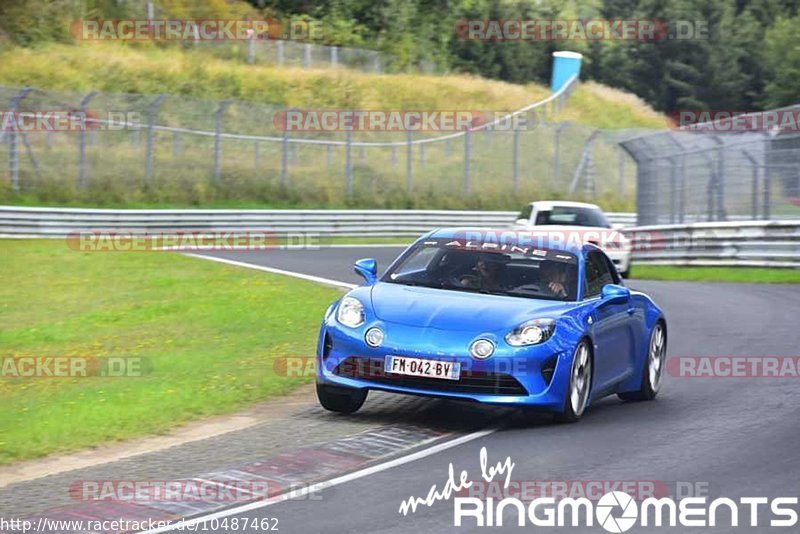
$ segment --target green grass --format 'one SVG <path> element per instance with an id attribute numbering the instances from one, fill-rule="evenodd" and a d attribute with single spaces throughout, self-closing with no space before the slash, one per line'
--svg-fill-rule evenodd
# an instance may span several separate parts
<path id="1" fill-rule="evenodd" d="M 768 283 L 800 283 L 800 269 L 782 269 L 738 267 L 699 267 L 677 266 L 655 266 L 636 264 L 631 271 L 632 277 L 636 279 L 687 281 L 751 282 Z"/>
<path id="2" fill-rule="evenodd" d="M 33 356 L 140 357 L 150 362 L 153 371 L 138 377 L 35 378 L 0 378 L 0 464 L 99 445 L 106 442 L 167 431 L 176 424 L 210 415 L 230 412 L 265 398 L 286 393 L 304 379 L 278 377 L 271 367 L 275 357 L 313 355 L 318 324 L 327 305 L 341 293 L 309 282 L 199 260 L 172 253 L 82 253 L 71 251 L 64 241 L 26 241 L 0 240 L 0 277 L 4 282 L 0 288 L 0 358 Z"/>

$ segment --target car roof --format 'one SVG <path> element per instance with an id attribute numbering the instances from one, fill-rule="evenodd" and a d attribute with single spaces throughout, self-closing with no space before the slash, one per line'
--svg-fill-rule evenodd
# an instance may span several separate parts
<path id="1" fill-rule="evenodd" d="M 536 242 L 532 241 L 534 235 L 541 235 L 543 231 L 542 227 L 534 230 L 518 230 L 506 228 L 478 227 L 450 227 L 433 230 L 419 239 L 459 239 L 501 243 L 510 245 L 527 246 L 572 252 L 578 255 L 586 246 L 596 248 L 590 244 L 557 242 L 539 246 Z"/>
<path id="2" fill-rule="evenodd" d="M 554 201 L 539 201 L 531 202 L 530 205 L 533 206 L 538 210 L 550 210 L 554 207 L 578 207 L 594 209 L 602 211 L 600 207 L 594 204 L 581 202 L 556 200 Z"/>

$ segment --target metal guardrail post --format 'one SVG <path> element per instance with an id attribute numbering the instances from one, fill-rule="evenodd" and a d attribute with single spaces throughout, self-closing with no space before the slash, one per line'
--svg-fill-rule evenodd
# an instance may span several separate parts
<path id="1" fill-rule="evenodd" d="M 16 127 L 14 127 L 5 134 L 8 138 L 9 148 L 9 169 L 12 189 L 15 193 L 20 191 L 19 168 L 19 152 L 17 142 L 17 138 Z M 32 88 L 24 88 L 10 100 L 10 112 L 15 113 L 18 111 L 20 102 L 32 91 Z M 14 120 L 16 124 L 17 119 L 15 116 Z"/>
<path id="2" fill-rule="evenodd" d="M 277 40 L 276 43 L 277 63 L 282 66 L 284 63 L 284 42 L 281 40 Z"/>
<path id="3" fill-rule="evenodd" d="M 406 190 L 410 193 L 413 189 L 413 153 L 412 134 L 411 130 L 407 130 L 406 151 Z"/>
<path id="4" fill-rule="evenodd" d="M 281 145 L 281 161 L 280 184 L 281 187 L 285 187 L 288 181 L 288 150 L 289 152 L 288 141 L 289 137 L 288 132 L 288 128 L 284 128 Z"/>
<path id="5" fill-rule="evenodd" d="M 79 146 L 78 179 L 78 189 L 84 189 L 86 185 L 86 127 L 87 107 L 92 98 L 96 96 L 98 92 L 90 92 L 82 99 L 79 105 L 79 110 L 82 115 L 83 121 L 83 127 L 80 129 L 78 138 Z"/>
<path id="6" fill-rule="evenodd" d="M 148 106 L 147 113 L 146 153 L 145 180 L 145 184 L 149 183 L 152 177 L 153 173 L 154 143 L 154 128 L 156 115 L 160 106 L 167 96 L 166 94 L 161 94 Z"/>
<path id="7" fill-rule="evenodd" d="M 758 193 L 759 169 L 758 160 L 746 149 L 741 152 L 751 164 L 751 219 L 756 220 L 758 219 Z"/>
<path id="8" fill-rule="evenodd" d="M 349 197 L 352 195 L 353 187 L 353 179 L 352 156 L 352 130 L 347 128 L 346 135 L 345 160 L 346 192 Z"/>
<path id="9" fill-rule="evenodd" d="M 514 193 L 518 193 L 519 189 L 519 130 L 515 127 L 513 131 L 512 152 L 512 189 Z"/>
<path id="10" fill-rule="evenodd" d="M 562 123 L 555 127 L 554 145 L 553 168 L 553 184 L 554 190 L 558 190 L 560 179 L 560 166 L 561 162 L 560 153 L 560 147 L 562 130 L 566 126 Z"/>
<path id="11" fill-rule="evenodd" d="M 222 101 L 215 114 L 215 126 L 214 149 L 214 162 L 213 183 L 216 185 L 220 184 L 222 171 L 222 136 L 221 138 L 223 123 L 224 112 L 231 103 L 230 101 Z"/>
<path id="12" fill-rule="evenodd" d="M 247 64 L 254 64 L 256 56 L 256 36 L 252 35 L 248 41 L 248 47 Z"/>
<path id="13" fill-rule="evenodd" d="M 464 194 L 469 195 L 471 191 L 471 179 L 470 175 L 471 169 L 471 136 L 472 132 L 469 130 L 465 130 L 464 141 L 464 164 L 463 187 Z"/>

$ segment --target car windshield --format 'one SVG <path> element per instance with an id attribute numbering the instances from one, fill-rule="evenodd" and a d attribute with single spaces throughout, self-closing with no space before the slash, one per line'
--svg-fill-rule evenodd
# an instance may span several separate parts
<path id="1" fill-rule="evenodd" d="M 575 255 L 565 251 L 513 245 L 502 245 L 455 239 L 431 239 L 417 244 L 404 254 L 400 261 L 386 272 L 381 280 L 389 283 L 428 287 L 447 290 L 483 293 L 528 298 L 568 301 L 577 299 L 577 259 Z"/>
<path id="2" fill-rule="evenodd" d="M 583 207 L 555 206 L 548 210 L 538 211 L 536 216 L 535 225 L 557 225 L 597 227 L 610 228 L 611 226 L 602 211 L 596 208 Z"/>

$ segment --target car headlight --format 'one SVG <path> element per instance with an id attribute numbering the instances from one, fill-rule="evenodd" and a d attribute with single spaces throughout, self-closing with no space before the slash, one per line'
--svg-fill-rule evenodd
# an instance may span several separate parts
<path id="1" fill-rule="evenodd" d="M 365 322 L 365 318 L 364 307 L 358 299 L 351 297 L 345 297 L 341 302 L 338 308 L 336 317 L 338 322 L 346 326 L 353 328 L 360 326 Z"/>
<path id="2" fill-rule="evenodd" d="M 505 339 L 508 344 L 512 346 L 524 346 L 533 345 L 545 342 L 552 336 L 555 329 L 555 321 L 552 319 L 535 319 L 524 323 L 506 335 Z"/>

